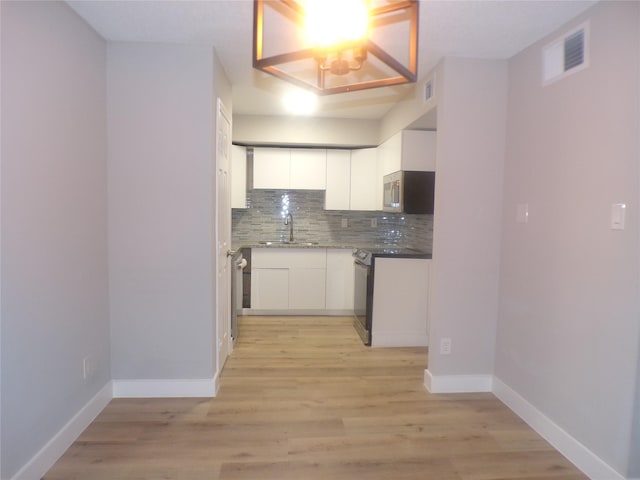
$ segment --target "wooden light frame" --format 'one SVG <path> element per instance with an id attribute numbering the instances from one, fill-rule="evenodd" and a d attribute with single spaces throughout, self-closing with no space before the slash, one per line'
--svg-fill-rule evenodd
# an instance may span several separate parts
<path id="1" fill-rule="evenodd" d="M 316 60 L 319 51 L 314 48 L 307 48 L 264 58 L 264 13 L 265 3 L 277 3 L 278 11 L 301 26 L 304 13 L 303 6 L 295 0 L 254 0 L 254 22 L 253 67 L 320 95 L 336 94 L 367 89 L 413 83 L 417 81 L 418 29 L 419 2 L 415 0 L 401 1 L 375 8 L 370 11 L 370 25 L 373 30 L 383 23 L 383 17 L 393 13 L 406 11 L 409 17 L 409 53 L 408 66 L 404 65 L 377 44 L 369 39 L 345 48 L 364 47 L 368 55 L 374 56 L 391 70 L 394 74 L 372 80 L 347 82 L 339 86 L 325 87 L 325 75 L 333 75 L 327 70 L 323 70 Z M 291 62 L 312 59 L 317 67 L 316 83 L 294 76 L 279 66 Z M 346 78 L 349 74 L 340 76 Z"/>

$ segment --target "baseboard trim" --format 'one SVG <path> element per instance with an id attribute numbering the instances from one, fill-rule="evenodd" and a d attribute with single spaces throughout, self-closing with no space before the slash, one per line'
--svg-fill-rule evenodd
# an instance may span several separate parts
<path id="1" fill-rule="evenodd" d="M 491 392 L 493 387 L 493 375 L 444 375 L 434 376 L 427 368 L 424 375 L 424 385 L 430 393 L 460 393 L 483 392 Z"/>
<path id="2" fill-rule="evenodd" d="M 404 332 L 374 331 L 372 337 L 372 347 L 423 347 L 428 346 L 428 337 L 426 334 L 418 332 Z"/>
<path id="3" fill-rule="evenodd" d="M 113 398 L 158 398 L 181 397 L 216 397 L 218 389 L 218 375 L 211 379 L 148 379 L 126 380 L 113 380 Z"/>
<path id="4" fill-rule="evenodd" d="M 242 316 L 306 316 L 310 317 L 317 316 L 353 316 L 353 310 L 338 310 L 334 309 L 330 310 L 322 309 L 250 309 L 242 308 Z"/>
<path id="5" fill-rule="evenodd" d="M 493 394 L 579 469 L 592 480 L 625 480 L 625 477 L 621 475 L 612 468 L 585 446 L 555 423 L 519 394 L 495 376 L 493 386 Z"/>
<path id="6" fill-rule="evenodd" d="M 46 443 L 34 457 L 13 476 L 11 480 L 30 480 L 42 478 L 46 473 L 73 443 L 106 406 L 112 398 L 112 384 L 109 382 L 90 400 Z"/>

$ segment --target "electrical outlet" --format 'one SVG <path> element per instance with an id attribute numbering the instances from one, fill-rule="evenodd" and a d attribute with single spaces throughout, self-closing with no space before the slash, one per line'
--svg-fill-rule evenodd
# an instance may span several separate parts
<path id="1" fill-rule="evenodd" d="M 343 218 L 341 221 L 341 224 L 342 228 L 347 228 L 348 226 L 348 220 L 347 218 Z"/>
<path id="2" fill-rule="evenodd" d="M 440 354 L 444 355 L 448 355 L 451 354 L 451 349 L 452 343 L 451 338 L 446 337 L 441 339 L 440 344 Z"/>
<path id="3" fill-rule="evenodd" d="M 372 228 L 376 228 L 377 226 L 377 218 L 373 217 L 375 218 L 371 218 L 371 226 Z"/>

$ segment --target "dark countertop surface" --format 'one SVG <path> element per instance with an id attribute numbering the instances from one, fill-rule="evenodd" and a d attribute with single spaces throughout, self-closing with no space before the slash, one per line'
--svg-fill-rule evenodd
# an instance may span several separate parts
<path id="1" fill-rule="evenodd" d="M 292 243 L 275 241 L 271 242 L 253 242 L 249 241 L 241 244 L 233 245 L 233 250 L 239 250 L 245 248 L 306 248 L 310 249 L 319 248 L 354 249 L 361 249 L 370 252 L 373 257 L 392 258 L 415 258 L 432 259 L 432 253 L 424 250 L 391 245 L 384 245 L 350 244 L 327 242 L 317 242 L 297 241 Z"/>

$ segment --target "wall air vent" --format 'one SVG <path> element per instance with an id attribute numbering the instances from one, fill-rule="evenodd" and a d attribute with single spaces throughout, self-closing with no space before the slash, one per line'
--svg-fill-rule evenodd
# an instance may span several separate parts
<path id="1" fill-rule="evenodd" d="M 430 100 L 433 96 L 434 94 L 434 90 L 433 79 L 429 79 L 426 83 L 425 85 L 424 96 L 424 100 L 426 101 Z"/>
<path id="2" fill-rule="evenodd" d="M 543 85 L 547 85 L 568 75 L 584 69 L 588 66 L 588 44 L 589 26 L 586 22 L 577 28 L 572 30 L 543 48 L 543 56 L 542 60 L 543 72 Z"/>

